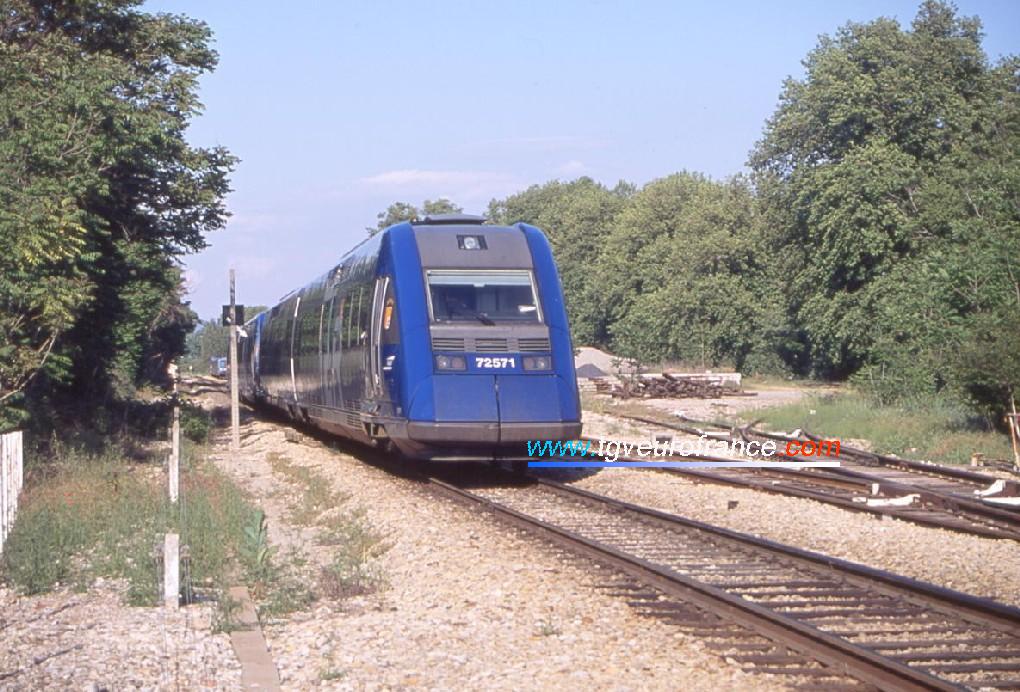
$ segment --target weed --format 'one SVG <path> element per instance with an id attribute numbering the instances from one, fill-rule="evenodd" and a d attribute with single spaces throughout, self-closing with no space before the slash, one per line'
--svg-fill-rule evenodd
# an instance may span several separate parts
<path id="1" fill-rule="evenodd" d="M 221 629 L 229 627 L 235 605 L 226 595 L 238 557 L 249 538 L 245 526 L 265 527 L 260 513 L 228 478 L 205 462 L 184 463 L 180 503 L 172 507 L 166 499 L 163 473 L 132 463 L 118 452 L 117 446 L 109 445 L 98 454 L 53 439 L 48 446 L 53 455 L 43 463 L 34 459 L 32 481 L 25 491 L 22 507 L 0 563 L 0 576 L 26 595 L 47 591 L 62 583 L 86 590 L 99 576 L 126 580 L 128 602 L 133 605 L 151 605 L 157 601 L 160 586 L 154 549 L 167 531 L 178 531 L 190 552 L 190 576 L 194 582 L 209 584 L 220 595 L 216 621 Z M 268 559 L 263 549 L 255 548 L 255 564 L 264 567 Z"/>
<path id="2" fill-rule="evenodd" d="M 317 590 L 320 596 L 334 600 L 377 591 L 384 582 L 383 574 L 374 561 L 389 549 L 382 535 L 371 528 L 360 511 L 347 511 L 338 509 L 350 498 L 332 489 L 329 483 L 312 469 L 294 464 L 284 456 L 273 453 L 268 458 L 274 469 L 300 488 L 299 498 L 291 506 L 291 518 L 296 524 L 321 526 L 318 544 L 336 548 L 332 560 L 318 571 Z"/>
<path id="3" fill-rule="evenodd" d="M 320 681 L 336 681 L 345 678 L 347 674 L 346 670 L 334 666 L 332 660 L 330 660 L 329 665 L 321 667 L 319 674 Z"/>
<path id="4" fill-rule="evenodd" d="M 200 444 L 207 442 L 213 425 L 212 415 L 200 407 L 190 404 L 185 404 L 181 409 L 180 426 L 183 437 Z"/>
<path id="5" fill-rule="evenodd" d="M 241 608 L 241 602 L 231 597 L 227 591 L 223 590 L 219 595 L 217 599 L 217 609 L 213 612 L 212 631 L 215 633 L 222 633 L 232 631 L 238 627 L 237 617 Z"/>
<path id="6" fill-rule="evenodd" d="M 536 635 L 542 637 L 557 636 L 562 634 L 562 630 L 551 620 L 543 620 L 538 623 Z"/>
<path id="7" fill-rule="evenodd" d="M 307 579 L 301 577 L 295 569 L 283 568 L 276 573 L 274 581 L 270 583 L 266 593 L 259 603 L 258 616 L 261 622 L 280 617 L 306 608 L 317 600 L 318 595 L 308 584 Z"/>
<path id="8" fill-rule="evenodd" d="M 324 597 L 336 600 L 351 596 L 367 594 L 382 588 L 385 580 L 376 560 L 391 548 L 384 535 L 370 527 L 360 511 L 344 513 L 333 513 L 319 538 L 320 544 L 335 547 L 332 561 L 320 569 L 318 582 L 320 591 Z"/>
<path id="9" fill-rule="evenodd" d="M 243 539 L 240 546 L 240 556 L 245 566 L 249 579 L 258 582 L 270 581 L 273 571 L 271 559 L 275 550 L 269 545 L 268 536 L 268 525 L 266 515 L 260 510 L 251 515 L 251 521 L 243 527 Z"/>
<path id="10" fill-rule="evenodd" d="M 297 524 L 307 526 L 317 523 L 323 513 L 344 503 L 349 497 L 337 492 L 317 473 L 313 469 L 295 464 L 286 457 L 277 453 L 270 453 L 267 458 L 274 470 L 300 489 L 299 502 L 292 504 L 290 519 Z"/>

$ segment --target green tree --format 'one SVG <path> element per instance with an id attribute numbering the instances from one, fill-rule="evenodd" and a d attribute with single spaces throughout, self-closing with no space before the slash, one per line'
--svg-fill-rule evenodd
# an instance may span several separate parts
<path id="1" fill-rule="evenodd" d="M 806 78 L 786 81 L 778 108 L 751 158 L 776 279 L 788 301 L 788 320 L 800 333 L 803 350 L 790 360 L 803 369 L 842 377 L 855 372 L 889 396 L 955 393 L 986 407 L 1017 385 L 1020 374 L 991 350 L 1016 339 L 1016 252 L 1018 236 L 1018 61 L 1013 57 L 991 66 L 981 47 L 980 21 L 957 16 L 951 4 L 924 1 L 909 31 L 888 19 L 846 26 L 833 37 L 824 37 L 805 61 Z M 980 360 L 997 371 L 994 387 L 977 374 Z"/>
<path id="2" fill-rule="evenodd" d="M 764 269 L 754 199 L 747 182 L 739 177 L 720 183 L 692 173 L 679 173 L 650 183 L 632 197 L 605 240 L 596 269 L 614 347 L 620 353 L 646 361 L 679 360 L 706 367 L 727 364 L 748 370 L 774 370 L 779 368 L 775 355 L 775 344 L 781 337 L 774 326 L 779 301 L 761 276 Z"/>
<path id="3" fill-rule="evenodd" d="M 464 209 L 445 198 L 440 198 L 436 200 L 425 200 L 421 208 L 406 202 L 396 202 L 390 205 L 385 211 L 378 214 L 376 226 L 365 228 L 370 237 L 390 226 L 403 221 L 416 221 L 428 215 L 440 214 L 461 213 Z"/>
<path id="4" fill-rule="evenodd" d="M 17 404 L 30 384 L 44 396 L 55 383 L 71 387 L 78 399 L 104 396 L 112 387 L 128 388 L 149 373 L 162 372 L 166 362 L 178 354 L 193 317 L 181 301 L 179 256 L 205 247 L 204 233 L 220 228 L 227 217 L 222 200 L 228 189 L 227 174 L 236 161 L 222 148 L 205 149 L 188 146 L 184 134 L 189 121 L 201 108 L 195 96 L 198 76 L 214 67 L 217 55 L 209 48 L 210 31 L 204 24 L 179 16 L 139 12 L 136 0 L 84 0 L 76 3 L 5 0 L 0 18 L 0 408 L 0 424 L 11 424 L 18 416 Z"/>
<path id="5" fill-rule="evenodd" d="M 608 323 L 601 288 L 603 278 L 594 273 L 594 265 L 601 253 L 603 243 L 616 219 L 634 191 L 633 186 L 621 182 L 612 191 L 586 176 L 571 182 L 552 181 L 543 185 L 536 185 L 506 199 L 490 201 L 488 216 L 493 223 L 510 224 L 521 221 L 543 228 L 549 239 L 558 265 L 575 341 L 581 344 L 604 344 L 608 339 Z"/>

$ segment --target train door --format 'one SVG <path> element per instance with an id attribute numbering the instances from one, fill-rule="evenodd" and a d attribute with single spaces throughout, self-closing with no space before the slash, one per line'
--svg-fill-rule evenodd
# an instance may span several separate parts
<path id="1" fill-rule="evenodd" d="M 395 300 L 394 284 L 392 279 L 388 279 L 385 292 L 381 317 L 380 337 L 378 343 L 378 351 L 379 367 L 381 376 L 382 400 L 390 403 L 388 407 L 390 415 L 399 415 L 394 409 L 393 402 L 398 400 L 399 385 L 398 380 L 400 372 L 397 362 L 400 347 L 399 324 L 398 311 Z"/>
<path id="2" fill-rule="evenodd" d="M 252 396 L 258 396 L 260 391 L 260 371 L 261 339 L 261 329 L 264 317 L 260 315 L 251 325 L 252 333 L 250 336 L 252 347 L 251 367 L 252 385 Z"/>
<path id="3" fill-rule="evenodd" d="M 368 345 L 367 351 L 368 363 L 366 370 L 366 387 L 368 394 L 368 398 L 378 401 L 385 398 L 383 394 L 381 341 L 381 337 L 385 299 L 390 280 L 388 276 L 376 278 L 372 303 Z"/>
<path id="4" fill-rule="evenodd" d="M 340 384 L 339 370 L 341 366 L 343 326 L 343 317 L 345 312 L 346 298 L 341 295 L 338 288 L 327 303 L 327 317 L 321 357 L 321 366 L 320 370 L 324 395 L 323 400 L 325 406 L 332 408 L 342 408 L 342 392 Z"/>
<path id="5" fill-rule="evenodd" d="M 365 352 L 368 340 L 368 318 L 372 286 L 363 284 L 352 286 L 347 297 L 348 303 L 345 310 L 342 365 L 340 375 L 345 407 L 349 409 L 360 409 L 366 393 L 365 383 L 366 377 L 365 371 L 367 360 Z"/>
<path id="6" fill-rule="evenodd" d="M 295 366 L 296 349 L 300 340 L 296 336 L 300 334 L 300 330 L 298 317 L 301 300 L 301 296 L 298 296 L 296 301 L 292 318 L 289 323 L 290 331 L 289 338 L 290 342 L 289 357 L 289 366 L 291 397 L 295 401 L 297 401 L 297 392 Z"/>

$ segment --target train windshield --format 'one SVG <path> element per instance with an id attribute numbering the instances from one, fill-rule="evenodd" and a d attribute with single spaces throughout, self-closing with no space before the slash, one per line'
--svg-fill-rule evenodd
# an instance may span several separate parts
<path id="1" fill-rule="evenodd" d="M 499 323 L 537 323 L 541 321 L 541 317 L 531 272 L 526 270 L 428 270 L 426 274 L 433 322 L 470 322 L 492 325 Z"/>

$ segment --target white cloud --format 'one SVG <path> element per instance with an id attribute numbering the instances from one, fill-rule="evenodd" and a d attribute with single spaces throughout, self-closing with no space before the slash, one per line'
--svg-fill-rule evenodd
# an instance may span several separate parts
<path id="1" fill-rule="evenodd" d="M 229 257 L 229 265 L 236 270 L 238 274 L 242 275 L 251 280 L 263 279 L 269 277 L 277 267 L 277 263 L 274 259 L 266 257 L 249 255 L 242 255 Z"/>
<path id="2" fill-rule="evenodd" d="M 481 180 L 500 178 L 499 174 L 475 171 L 403 169 L 385 172 L 372 176 L 362 178 L 360 182 L 377 186 L 452 186 L 476 183 Z"/>
<path id="3" fill-rule="evenodd" d="M 562 164 L 556 168 L 556 172 L 561 175 L 568 176 L 573 176 L 580 175 L 588 170 L 587 166 L 582 161 L 572 160 Z"/>
<path id="4" fill-rule="evenodd" d="M 505 196 L 525 186 L 525 182 L 508 173 L 472 170 L 442 170 L 398 169 L 358 179 L 359 183 L 381 193 L 392 195 L 398 194 L 413 202 L 423 199 L 447 198 L 466 207 L 484 207 L 490 198 Z"/>
<path id="5" fill-rule="evenodd" d="M 239 235 L 255 234 L 278 228 L 282 219 L 279 215 L 271 213 L 234 211 L 228 221 L 227 228 L 232 234 Z"/>
<path id="6" fill-rule="evenodd" d="M 512 137 L 477 141 L 472 146 L 476 148 L 508 150 L 520 150 L 525 149 L 531 152 L 550 153 L 586 150 L 601 149 L 611 145 L 612 141 L 606 138 L 601 138 L 585 136 L 535 136 L 533 137 Z"/>

